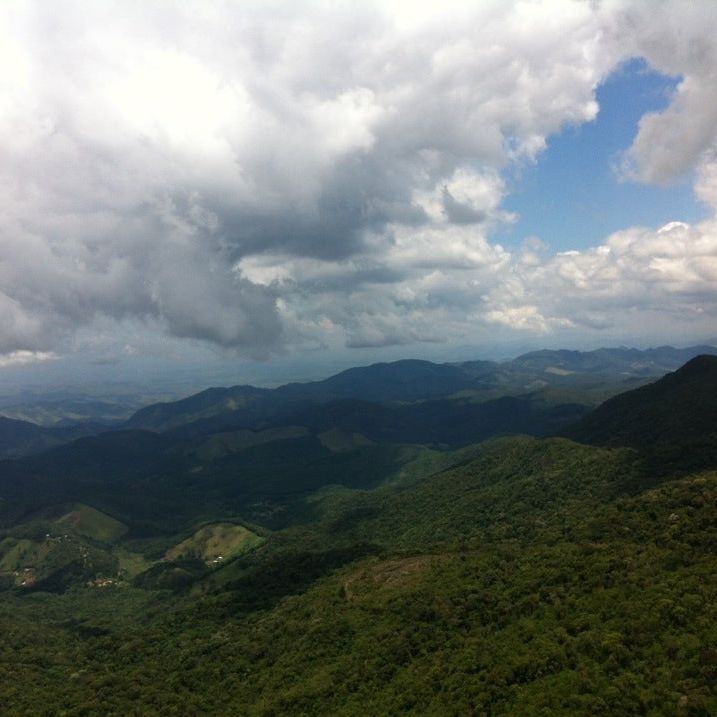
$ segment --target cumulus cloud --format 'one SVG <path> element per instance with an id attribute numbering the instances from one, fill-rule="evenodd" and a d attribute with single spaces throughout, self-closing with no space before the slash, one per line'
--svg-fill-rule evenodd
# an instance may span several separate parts
<path id="1" fill-rule="evenodd" d="M 675 95 L 665 110 L 647 114 L 640 121 L 637 136 L 626 154 L 628 170 L 636 178 L 649 182 L 666 183 L 690 171 L 703 162 L 709 162 L 717 149 L 717 45 L 714 41 L 717 31 L 717 15 L 711 0 L 696 0 L 690 3 L 633 1 L 625 3 L 615 3 L 610 25 L 620 42 L 636 56 L 644 57 L 655 70 L 680 79 Z"/>
<path id="2" fill-rule="evenodd" d="M 635 228 L 615 233 L 602 245 L 586 251 L 575 251 L 559 254 L 542 265 L 530 267 L 523 276 L 523 282 L 531 287 L 531 295 L 540 303 L 543 313 L 573 326 L 589 328 L 615 328 L 627 333 L 642 334 L 646 324 L 656 326 L 667 336 L 671 331 L 681 335 L 687 327 L 696 333 L 712 331 L 717 310 L 717 222 L 711 220 L 695 226 L 673 221 L 657 230 Z"/>
<path id="3" fill-rule="evenodd" d="M 614 233 L 601 246 L 549 255 L 539 240 L 529 240 L 521 253 L 512 254 L 483 239 L 479 239 L 465 227 L 454 227 L 450 235 L 456 249 L 451 253 L 446 231 L 439 233 L 440 242 L 424 231 L 424 244 L 402 246 L 400 240 L 383 257 L 393 274 L 362 270 L 356 259 L 342 264 L 285 258 L 281 263 L 245 266 L 250 277 L 271 282 L 283 296 L 280 311 L 286 322 L 301 332 L 293 340 L 319 343 L 338 339 L 353 347 L 369 347 L 425 341 L 490 339 L 498 329 L 539 335 L 583 336 L 596 330 L 613 336 L 657 338 L 711 336 L 717 314 L 717 221 L 711 220 L 692 226 L 676 221 L 655 230 L 638 227 Z"/>
<path id="4" fill-rule="evenodd" d="M 508 192 L 506 169 L 537 160 L 552 133 L 596 118 L 595 88 L 626 58 L 643 55 L 657 70 L 683 78 L 667 111 L 645 117 L 627 157 L 638 179 L 661 182 L 699 166 L 699 197 L 715 205 L 715 35 L 706 3 L 589 2 L 539 3 L 409 3 L 397 0 L 373 3 L 143 3 L 16 0 L 0 6 L 0 353 L 67 351 L 96 326 L 145 327 L 147 335 L 195 340 L 260 359 L 289 345 L 343 344 L 355 347 L 470 338 L 499 325 L 534 333 L 609 326 L 626 305 L 654 307 L 669 297 L 672 310 L 692 310 L 697 323 L 712 311 L 713 224 L 617 234 L 597 249 L 553 257 L 535 242 L 512 254 L 493 240 L 494 230 L 516 218 L 501 207 Z"/>

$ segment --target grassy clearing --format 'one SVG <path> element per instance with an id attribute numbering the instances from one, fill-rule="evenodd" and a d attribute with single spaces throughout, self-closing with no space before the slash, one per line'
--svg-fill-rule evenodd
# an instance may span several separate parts
<path id="1" fill-rule="evenodd" d="M 70 526 L 79 534 L 104 543 L 113 543 L 119 540 L 128 530 L 127 526 L 114 518 L 86 504 L 76 503 L 71 506 L 69 511 L 56 520 L 55 523 L 60 524 L 64 523 Z"/>
<path id="2" fill-rule="evenodd" d="M 262 543 L 265 539 L 249 530 L 243 526 L 229 523 L 217 523 L 202 527 L 189 538 L 178 544 L 166 552 L 165 556 L 166 560 L 176 560 L 183 557 L 197 557 L 208 563 L 224 560 L 248 551 Z"/>
<path id="3" fill-rule="evenodd" d="M 114 553 L 119 563 L 119 570 L 122 577 L 130 580 L 150 568 L 155 562 L 141 555 L 119 547 Z"/>
<path id="4" fill-rule="evenodd" d="M 25 539 L 7 538 L 0 542 L 0 572 L 12 572 L 20 569 L 28 565 L 34 564 L 38 557 L 38 546 L 35 542 Z"/>

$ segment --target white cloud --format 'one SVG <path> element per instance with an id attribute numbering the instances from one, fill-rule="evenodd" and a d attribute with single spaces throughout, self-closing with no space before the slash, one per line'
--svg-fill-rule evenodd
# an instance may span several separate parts
<path id="1" fill-rule="evenodd" d="M 4 2 L 0 15 L 0 353 L 71 351 L 75 338 L 109 322 L 121 334 L 144 324 L 148 336 L 194 339 L 260 358 L 291 344 L 370 346 L 417 341 L 467 340 L 500 324 L 519 331 L 544 332 L 611 326 L 669 300 L 669 310 L 701 325 L 713 314 L 714 224 L 669 227 L 662 232 L 630 229 L 612 237 L 600 248 L 552 257 L 535 241 L 514 255 L 492 240 L 494 230 L 515 218 L 503 209 L 506 169 L 536 159 L 560 127 L 596 118 L 596 86 L 626 58 L 641 54 L 657 69 L 683 78 L 676 96 L 665 112 L 645 117 L 628 156 L 639 179 L 660 182 L 699 167 L 698 195 L 715 207 L 715 24 L 707 3 L 547 2 L 406 3 L 132 3 Z M 118 334 L 119 347 L 144 343 Z"/>
<path id="2" fill-rule="evenodd" d="M 710 161 L 704 161 L 699 168 L 695 189 L 697 196 L 715 211 L 717 211 L 717 161 L 714 160 Z"/>
<path id="3" fill-rule="evenodd" d="M 717 222 L 710 220 L 694 226 L 675 221 L 656 231 L 636 228 L 614 234 L 601 246 L 585 251 L 576 251 L 559 255 L 539 266 L 531 266 L 522 275 L 523 283 L 530 288 L 529 294 L 538 302 L 542 313 L 577 326 L 606 328 L 611 327 L 624 333 L 632 331 L 639 336 L 651 327 L 664 335 L 689 333 L 706 336 L 714 329 L 714 318 L 717 313 Z"/>
<path id="4" fill-rule="evenodd" d="M 612 3 L 612 27 L 626 49 L 632 48 L 633 55 L 645 57 L 653 68 L 665 74 L 681 78 L 676 93 L 665 110 L 647 114 L 640 121 L 638 133 L 627 155 L 634 176 L 644 181 L 666 183 L 694 169 L 708 153 L 717 150 L 717 45 L 714 40 L 717 35 L 717 14 L 712 0 L 694 0 L 690 2 L 648 2 L 644 0 L 633 0 L 632 2 Z"/>
<path id="5" fill-rule="evenodd" d="M 58 358 L 54 353 L 50 352 L 16 351 L 4 355 L 0 355 L 0 368 L 4 368 L 12 366 L 17 366 L 55 360 Z"/>

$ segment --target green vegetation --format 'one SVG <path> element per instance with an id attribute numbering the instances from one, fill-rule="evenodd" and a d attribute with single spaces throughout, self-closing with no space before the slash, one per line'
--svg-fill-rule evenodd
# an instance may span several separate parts
<path id="1" fill-rule="evenodd" d="M 325 447 L 334 452 L 341 452 L 351 450 L 360 446 L 371 445 L 371 441 L 360 433 L 354 432 L 349 433 L 339 428 L 331 428 L 318 435 L 319 440 Z"/>
<path id="2" fill-rule="evenodd" d="M 243 430 L 213 434 L 208 438 L 200 442 L 198 446 L 191 451 L 199 460 L 212 460 L 217 459 L 240 452 L 252 447 L 283 440 L 288 440 L 302 438 L 308 435 L 308 430 L 302 426 L 283 426 L 276 428 L 268 429 L 261 431 Z"/>
<path id="3" fill-rule="evenodd" d="M 665 376 L 657 382 L 612 398 L 582 420 L 570 431 L 571 435 L 595 443 L 610 445 L 628 445 L 638 448 L 652 448 L 666 442 L 678 444 L 698 439 L 714 437 L 717 414 L 717 356 L 704 355 L 694 358 L 674 373 Z"/>
<path id="4" fill-rule="evenodd" d="M 218 523 L 205 526 L 196 531 L 193 535 L 171 548 L 165 555 L 165 559 L 174 560 L 185 557 L 199 558 L 209 564 L 217 564 L 254 548 L 264 542 L 264 538 L 260 537 L 243 526 L 226 523 Z"/>
<path id="5" fill-rule="evenodd" d="M 27 507 L 39 488 L 55 486 L 41 474 L 51 457 L 16 465 L 33 490 L 3 491 L 6 528 L 0 538 L 0 696 L 6 714 L 123 715 L 394 715 L 711 715 L 717 712 L 717 470 L 709 449 L 695 455 L 696 444 L 715 449 L 713 434 L 696 423 L 674 431 L 669 462 L 657 466 L 660 444 L 618 441 L 615 446 L 584 445 L 565 438 L 505 437 L 451 451 L 416 445 L 366 445 L 338 426 L 324 443 L 320 434 L 253 433 L 186 441 L 129 433 L 52 454 L 74 500 Z M 645 388 L 621 397 L 621 407 L 652 425 L 631 428 L 645 435 L 661 430 L 655 416 L 675 417 L 695 387 L 692 369 L 669 380 L 673 410 L 655 413 Z M 700 409 L 707 416 L 717 397 L 709 388 Z M 709 366 L 700 380 L 708 388 L 716 370 Z M 32 570 L 32 584 L 21 585 L 25 569 Z M 123 460 L 113 471 L 100 461 Z M 613 422 L 616 413 L 595 412 Z M 591 428 L 607 431 L 597 418 Z"/>
<path id="6" fill-rule="evenodd" d="M 116 543 L 127 531 L 127 526 L 110 516 L 87 505 L 78 503 L 70 506 L 69 511 L 54 521 L 59 525 L 67 525 L 72 527 L 77 533 L 102 543 Z"/>
<path id="7" fill-rule="evenodd" d="M 139 553 L 122 548 L 117 548 L 114 553 L 118 561 L 118 577 L 127 580 L 131 580 L 151 568 L 155 561 L 151 560 Z"/>
<path id="8" fill-rule="evenodd" d="M 10 537 L 6 537 L 0 544 L 0 570 L 7 573 L 22 569 L 26 562 L 35 562 L 38 551 L 36 545 L 33 541 L 26 539 Z"/>

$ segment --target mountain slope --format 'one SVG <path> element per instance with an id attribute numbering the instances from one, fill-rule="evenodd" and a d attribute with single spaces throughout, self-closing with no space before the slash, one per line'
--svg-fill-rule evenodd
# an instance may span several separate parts
<path id="1" fill-rule="evenodd" d="M 91 435 L 107 429 L 105 425 L 88 423 L 64 426 L 48 427 L 39 426 L 28 421 L 18 420 L 0 416 L 0 458 L 12 458 L 30 455 L 41 452 L 49 448 L 70 442 L 81 437 Z"/>
<path id="2" fill-rule="evenodd" d="M 568 433 L 574 439 L 601 445 L 629 446 L 650 452 L 654 456 L 673 463 L 682 461 L 688 468 L 717 465 L 715 442 L 717 435 L 717 356 L 702 355 L 692 359 L 681 368 L 654 383 L 617 396 L 607 401 L 582 419 Z"/>
<path id="3" fill-rule="evenodd" d="M 125 423 L 124 428 L 160 431 L 165 431 L 187 423 L 234 412 L 241 408 L 250 414 L 254 407 L 262 405 L 262 401 L 270 395 L 270 391 L 249 386 L 236 386 L 229 388 L 212 388 L 178 401 L 153 404 L 137 411 Z M 260 408 L 262 416 L 264 411 Z"/>
<path id="4" fill-rule="evenodd" d="M 9 457 L 25 455 L 34 451 L 50 447 L 59 443 L 47 431 L 34 424 L 24 421 L 12 419 L 0 416 L 0 455 Z"/>
<path id="5" fill-rule="evenodd" d="M 717 504 L 704 498 L 717 492 L 716 473 L 671 482 L 632 498 L 617 497 L 622 476 L 640 468 L 634 452 L 576 445 L 564 440 L 505 439 L 483 447 L 478 455 L 409 489 L 324 497 L 315 520 L 271 536 L 258 550 L 216 571 L 202 574 L 191 595 L 114 588 L 74 590 L 61 595 L 9 596 L 0 601 L 0 684 L 19 715 L 56 711 L 159 714 L 337 715 L 390 714 L 711 715 L 717 707 L 715 688 Z"/>

